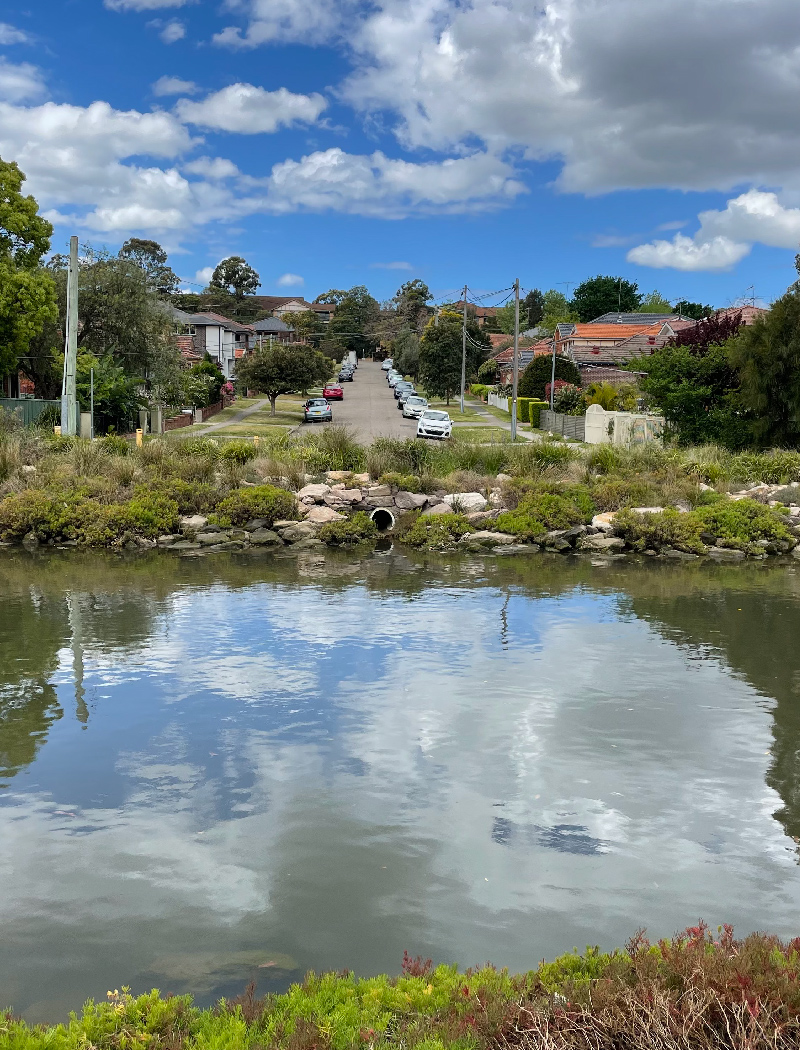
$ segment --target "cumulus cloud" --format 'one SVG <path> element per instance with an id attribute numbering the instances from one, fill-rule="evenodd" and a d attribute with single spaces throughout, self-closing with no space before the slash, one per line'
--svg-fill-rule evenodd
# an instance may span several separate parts
<path id="1" fill-rule="evenodd" d="M 153 94 L 159 97 L 183 94 L 182 95 L 194 94 L 200 90 L 198 86 L 194 82 L 186 80 L 173 76 L 164 75 L 152 85 Z"/>
<path id="2" fill-rule="evenodd" d="M 303 286 L 305 282 L 303 277 L 299 275 L 290 273 L 285 273 L 278 279 L 277 283 L 279 287 L 294 287 Z"/>
<path id="3" fill-rule="evenodd" d="M 631 249 L 627 256 L 628 261 L 649 267 L 660 268 L 670 268 L 686 271 L 728 270 L 750 252 L 751 245 L 738 243 L 724 236 L 715 237 L 706 241 L 694 239 L 677 233 L 671 241 L 657 240 Z"/>
<path id="4" fill-rule="evenodd" d="M 21 30 L 7 23 L 0 22 L 0 45 L 7 46 L 31 42 L 28 34 Z"/>
<path id="5" fill-rule="evenodd" d="M 172 20 L 165 25 L 159 33 L 159 37 L 164 44 L 171 44 L 183 39 L 186 35 L 186 27 L 184 23 L 176 20 Z"/>
<path id="6" fill-rule="evenodd" d="M 45 90 L 45 86 L 39 69 L 29 63 L 13 64 L 0 55 L 0 98 L 10 102 L 20 102 L 38 98 L 42 96 Z"/>
<path id="7" fill-rule="evenodd" d="M 512 168 L 497 157 L 483 153 L 437 162 L 415 163 L 389 158 L 379 151 L 369 156 L 348 154 L 337 147 L 313 153 L 298 161 L 288 160 L 275 165 L 269 178 L 259 183 L 266 191 L 263 208 L 274 212 L 335 210 L 341 212 L 387 218 L 400 218 L 414 211 L 448 213 L 483 209 L 493 206 L 499 201 L 511 201 L 526 188 L 514 178 Z"/>
<path id="8" fill-rule="evenodd" d="M 300 42 L 306 44 L 330 43 L 339 33 L 345 23 L 354 24 L 357 10 L 357 0 L 329 0 L 325 4 L 315 0 L 250 0 L 245 4 L 237 4 L 236 7 L 245 7 L 248 15 L 248 23 L 243 32 L 239 26 L 228 26 L 213 37 L 213 42 L 219 46 L 237 49 L 248 49 L 275 42 Z"/>
<path id="9" fill-rule="evenodd" d="M 213 275 L 215 267 L 210 266 L 197 270 L 193 283 L 204 286 L 208 285 Z"/>
<path id="10" fill-rule="evenodd" d="M 327 106 L 327 101 L 317 93 L 306 95 L 293 93 L 284 88 L 271 92 L 247 83 L 237 83 L 211 94 L 201 101 L 180 100 L 176 106 L 176 113 L 180 120 L 205 128 L 247 134 L 271 133 L 282 127 L 286 127 L 299 123 L 314 123 Z"/>
<path id="11" fill-rule="evenodd" d="M 659 268 L 671 267 L 683 270 L 720 270 L 729 268 L 750 252 L 752 244 L 756 242 L 780 248 L 795 249 L 800 243 L 800 208 L 788 208 L 782 205 L 775 193 L 752 189 L 728 201 L 724 210 L 709 210 L 699 213 L 700 228 L 693 238 L 678 234 L 671 241 L 659 240 L 636 247 L 628 255 L 629 261 Z"/>
<path id="12" fill-rule="evenodd" d="M 105 7 L 111 10 L 124 12 L 125 11 L 150 11 L 167 8 L 176 8 L 183 7 L 194 0 L 104 0 Z"/>
<path id="13" fill-rule="evenodd" d="M 233 162 L 226 158 L 215 157 L 213 158 L 204 156 L 196 159 L 184 165 L 183 170 L 189 173 L 216 180 L 231 178 L 240 175 L 239 169 Z"/>

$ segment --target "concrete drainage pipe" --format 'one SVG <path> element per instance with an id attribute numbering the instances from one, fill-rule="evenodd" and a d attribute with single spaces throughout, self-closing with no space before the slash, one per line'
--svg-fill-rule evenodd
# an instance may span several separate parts
<path id="1" fill-rule="evenodd" d="M 395 524 L 395 519 L 393 513 L 389 510 L 385 508 L 376 508 L 370 515 L 371 519 L 375 524 L 380 533 L 384 533 L 392 531 Z"/>

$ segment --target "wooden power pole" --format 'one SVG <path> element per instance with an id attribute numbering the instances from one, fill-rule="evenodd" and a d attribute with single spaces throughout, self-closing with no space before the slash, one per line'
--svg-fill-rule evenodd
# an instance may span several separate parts
<path id="1" fill-rule="evenodd" d="M 513 376 L 511 418 L 511 435 L 512 441 L 516 441 L 517 425 L 517 404 L 519 369 L 519 317 L 520 295 L 520 283 L 518 277 L 515 281 L 515 313 L 513 359 Z"/>
<path id="2" fill-rule="evenodd" d="M 73 235 L 70 239 L 70 248 L 67 293 L 67 311 L 64 367 L 62 385 L 61 410 L 61 433 L 66 436 L 77 436 L 78 423 L 76 386 L 78 319 L 78 237 Z"/>

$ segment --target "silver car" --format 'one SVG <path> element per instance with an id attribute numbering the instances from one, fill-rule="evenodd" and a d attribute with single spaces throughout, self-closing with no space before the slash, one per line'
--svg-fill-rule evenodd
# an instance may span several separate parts
<path id="1" fill-rule="evenodd" d="M 428 402 L 425 398 L 415 394 L 411 394 L 403 403 L 402 413 L 404 418 L 408 418 L 419 419 L 422 413 L 428 406 Z"/>
<path id="2" fill-rule="evenodd" d="M 332 409 L 330 403 L 324 398 L 313 398 L 306 401 L 304 405 L 304 422 L 308 423 L 317 422 L 332 422 Z"/>
<path id="3" fill-rule="evenodd" d="M 428 437 L 443 439 L 451 437 L 452 429 L 452 422 L 449 415 L 446 411 L 424 409 L 419 418 L 417 429 L 417 437 L 429 438 Z"/>

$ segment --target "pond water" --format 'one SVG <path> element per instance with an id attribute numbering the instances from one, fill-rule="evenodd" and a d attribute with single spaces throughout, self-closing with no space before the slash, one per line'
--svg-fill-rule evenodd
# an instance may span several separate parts
<path id="1" fill-rule="evenodd" d="M 159 554 L 127 559 L 63 552 L 2 554 L 0 568 L 0 1001 L 32 1020 L 55 1020 L 112 987 L 192 993 L 204 1004 L 257 978 L 261 990 L 283 988 L 309 968 L 399 972 L 403 950 L 466 966 L 489 961 L 521 970 L 578 945 L 620 946 L 640 926 L 661 937 L 698 920 L 797 935 L 800 903 L 800 566 L 604 563 L 557 556 L 478 560 L 412 559 L 392 551 L 374 555 L 176 559 Z"/>

